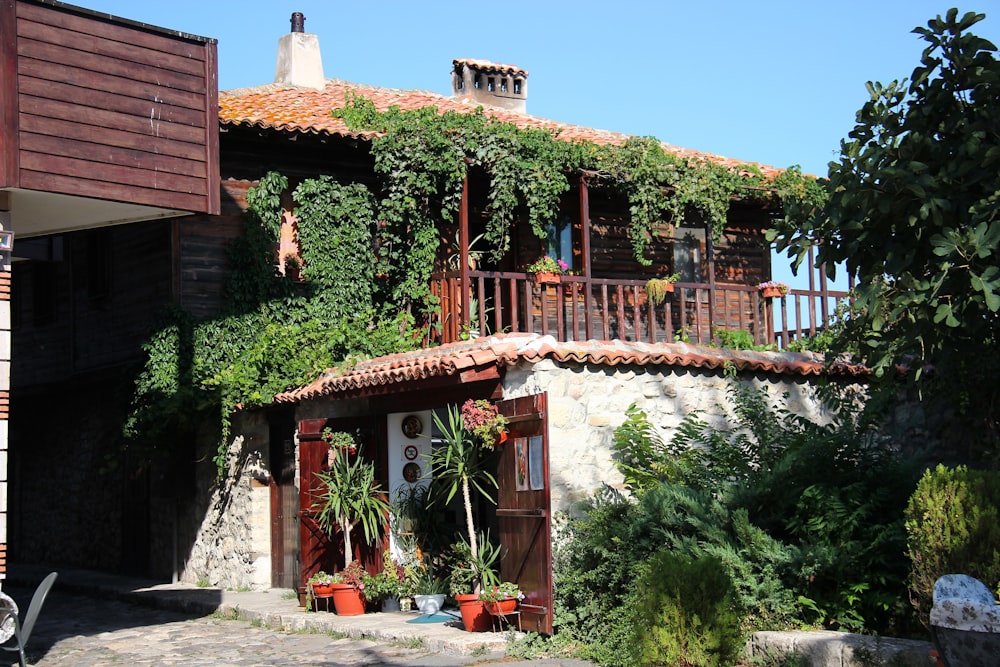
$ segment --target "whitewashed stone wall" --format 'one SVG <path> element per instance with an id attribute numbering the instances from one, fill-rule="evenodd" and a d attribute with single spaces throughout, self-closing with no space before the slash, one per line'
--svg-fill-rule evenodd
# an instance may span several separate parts
<path id="1" fill-rule="evenodd" d="M 201 518 L 190 551 L 184 560 L 180 578 L 185 583 L 215 586 L 233 590 L 259 590 L 269 588 L 271 575 L 270 538 L 270 491 L 268 485 L 268 424 L 262 413 L 247 413 L 239 416 L 233 426 L 233 436 L 229 449 L 229 475 L 222 485 L 212 484 L 205 499 L 205 511 L 197 514 Z"/>
<path id="2" fill-rule="evenodd" d="M 720 371 L 673 367 L 614 367 L 578 364 L 560 364 L 550 359 L 533 364 L 524 362 L 508 370 L 504 383 L 504 399 L 542 392 L 548 392 L 549 453 L 553 511 L 570 511 L 578 501 L 591 495 L 604 484 L 623 490 L 623 480 L 612 460 L 614 430 L 624 422 L 627 408 L 633 403 L 644 410 L 665 440 L 670 441 L 684 417 L 696 412 L 708 423 L 724 431 L 732 428 L 733 416 L 726 397 L 730 382 Z M 815 386 L 804 377 L 742 374 L 737 379 L 766 390 L 775 405 L 786 407 L 797 414 L 822 422 L 831 419 L 815 396 Z"/>
<path id="3" fill-rule="evenodd" d="M 624 421 L 627 409 L 633 402 L 645 411 L 667 442 L 685 417 L 697 411 L 709 423 L 721 429 L 730 429 L 734 419 L 726 397 L 730 382 L 721 371 L 673 367 L 615 367 L 542 361 L 535 363 L 524 362 L 508 369 L 504 383 L 504 398 L 548 392 L 549 453 L 553 511 L 571 511 L 574 505 L 607 484 L 622 490 L 623 480 L 612 460 L 614 430 Z M 270 514 L 268 424 L 262 413 L 250 413 L 237 416 L 229 452 L 230 474 L 223 488 L 213 485 L 203 500 L 204 511 L 196 513 L 200 520 L 180 577 L 182 581 L 239 590 L 267 589 L 270 583 Z M 775 404 L 820 422 L 831 419 L 815 396 L 814 377 L 742 374 L 738 380 L 766 390 Z M 336 401 L 322 400 L 304 402 L 297 410 L 296 419 L 325 418 L 371 414 L 366 400 Z"/>

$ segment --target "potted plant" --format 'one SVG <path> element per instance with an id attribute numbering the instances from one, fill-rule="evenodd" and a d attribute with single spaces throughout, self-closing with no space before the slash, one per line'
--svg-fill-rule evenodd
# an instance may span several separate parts
<path id="1" fill-rule="evenodd" d="M 665 302 L 667 295 L 674 292 L 674 285 L 680 278 L 680 273 L 675 273 L 667 276 L 651 278 L 646 284 L 646 290 L 647 296 L 650 302 L 655 305 L 660 305 Z"/>
<path id="2" fill-rule="evenodd" d="M 784 297 L 789 293 L 789 285 L 775 281 L 767 281 L 759 284 L 757 287 L 764 298 Z"/>
<path id="3" fill-rule="evenodd" d="M 500 556 L 500 547 L 492 545 L 487 534 L 480 533 L 477 557 L 473 559 L 470 544 L 463 539 L 454 546 L 456 559 L 451 571 L 450 582 L 450 593 L 458 605 L 466 631 L 473 632 L 486 631 L 491 625 L 491 621 L 478 592 L 499 583 L 499 578 L 496 573 L 495 566 Z"/>
<path id="4" fill-rule="evenodd" d="M 498 408 L 487 400 L 483 399 L 474 400 L 469 398 L 463 405 L 461 411 L 463 425 L 466 430 L 470 431 L 480 446 L 492 450 L 497 445 L 506 441 L 507 435 L 506 426 L 508 422 L 507 418 L 499 413 Z"/>
<path id="5" fill-rule="evenodd" d="M 467 429 L 460 411 L 456 405 L 449 405 L 448 410 L 448 424 L 444 423 L 439 414 L 434 415 L 435 423 L 442 435 L 442 443 L 432 451 L 431 464 L 433 475 L 446 498 L 444 503 L 448 503 L 461 491 L 465 513 L 468 541 L 473 560 L 478 558 L 478 543 L 473 519 L 471 493 L 473 489 L 491 502 L 495 502 L 486 487 L 498 488 L 496 480 L 486 467 L 485 447 L 481 446 L 471 432 Z"/>
<path id="6" fill-rule="evenodd" d="M 321 482 L 317 501 L 314 507 L 317 511 L 316 521 L 331 537 L 338 528 L 344 538 L 344 568 L 338 575 L 341 584 L 354 583 L 359 600 L 363 586 L 363 578 L 351 574 L 354 563 L 351 534 L 355 527 L 361 526 L 367 543 L 371 544 L 377 536 L 387 517 L 389 505 L 384 493 L 375 479 L 375 465 L 362 459 L 359 445 L 355 444 L 356 455 L 351 455 L 349 445 L 333 452 L 329 471 L 315 473 Z M 334 599 L 337 612 L 341 613 L 336 589 Z"/>
<path id="7" fill-rule="evenodd" d="M 443 605 L 447 587 L 447 583 L 435 576 L 430 568 L 424 568 L 414 579 L 414 602 L 421 613 L 428 615 L 438 612 Z"/>
<path id="8" fill-rule="evenodd" d="M 334 580 L 332 587 L 334 606 L 336 613 L 343 616 L 360 615 L 365 613 L 365 593 L 366 581 L 369 577 L 362 564 L 358 561 L 352 561 L 349 565 L 334 575 Z"/>
<path id="9" fill-rule="evenodd" d="M 486 589 L 480 594 L 480 598 L 483 602 L 488 613 L 495 615 L 502 615 L 509 614 L 515 611 L 520 601 L 524 599 L 524 594 L 514 582 L 502 582 Z"/>
<path id="10" fill-rule="evenodd" d="M 322 570 L 320 570 L 309 578 L 307 582 L 306 592 L 307 598 L 306 607 L 307 611 L 315 609 L 314 599 L 319 598 L 330 598 L 333 594 L 334 575 L 329 574 Z"/>
<path id="11" fill-rule="evenodd" d="M 393 560 L 390 552 L 387 548 L 383 553 L 383 570 L 377 574 L 370 575 L 365 579 L 364 596 L 369 603 L 380 605 L 383 612 L 400 611 L 400 595 L 404 591 L 406 579 L 406 572 L 404 567 Z"/>
<path id="12" fill-rule="evenodd" d="M 526 272 L 530 274 L 535 281 L 540 284 L 545 284 L 547 283 L 556 284 L 560 283 L 560 275 L 568 269 L 568 264 L 561 259 L 556 259 L 546 254 L 540 259 L 526 267 Z"/>

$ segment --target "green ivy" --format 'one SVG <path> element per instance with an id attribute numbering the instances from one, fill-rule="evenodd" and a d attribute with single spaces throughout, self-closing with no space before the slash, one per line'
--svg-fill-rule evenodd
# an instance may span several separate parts
<path id="1" fill-rule="evenodd" d="M 217 318 L 197 323 L 182 309 L 172 306 L 144 348 L 148 360 L 136 379 L 132 409 L 123 429 L 136 449 L 141 444 L 147 456 L 166 448 L 181 433 L 189 433 L 212 417 L 218 426 L 218 449 L 214 457 L 220 479 L 226 475 L 231 416 L 237 409 L 266 405 L 279 393 L 311 381 L 326 369 L 350 359 L 380 356 L 415 346 L 411 319 L 400 304 L 385 297 L 393 290 L 377 276 L 371 247 L 376 221 L 374 199 L 364 185 L 342 185 L 327 177 L 304 180 L 294 191 L 304 282 L 298 283 L 277 273 L 276 256 L 281 216 L 281 194 L 289 186 L 286 177 L 270 172 L 248 191 L 244 236 L 234 240 L 229 249 L 230 270 L 225 311 Z"/>
<path id="2" fill-rule="evenodd" d="M 426 264 L 408 266 L 410 279 L 405 288 L 425 295 L 428 274 L 432 266 L 438 235 L 430 232 L 425 239 L 419 232 L 436 229 L 440 220 L 453 220 L 460 202 L 462 182 L 471 170 L 483 170 L 489 181 L 485 238 L 495 260 L 509 252 L 511 229 L 523 209 L 534 234 L 544 239 L 546 225 L 558 216 L 561 198 L 571 188 L 567 176 L 581 171 L 596 172 L 595 186 L 608 188 L 627 197 L 631 216 L 629 235 L 637 262 L 649 264 L 644 252 L 660 223 L 675 223 L 690 216 L 700 219 L 720 237 L 734 197 L 783 204 L 786 215 L 803 219 L 825 200 L 825 192 L 795 166 L 770 179 L 751 165 L 725 166 L 713 161 L 682 157 L 666 152 L 657 139 L 633 136 L 620 145 L 600 145 L 589 141 L 563 141 L 557 132 L 536 128 L 521 128 L 486 115 L 481 108 L 472 113 L 440 112 L 434 107 L 405 111 L 395 107 L 380 113 L 370 99 L 349 94 L 344 107 L 331 112 L 353 129 L 379 132 L 372 142 L 375 169 L 384 179 L 383 213 L 390 224 L 386 234 L 391 245 L 403 241 L 408 230 L 410 242 L 427 243 L 410 258 L 426 260 Z"/>
<path id="3" fill-rule="evenodd" d="M 649 264 L 643 253 L 658 228 L 695 215 L 720 234 L 732 199 L 746 197 L 764 201 L 779 197 L 787 212 L 812 211 L 818 189 L 794 167 L 770 181 L 752 167 L 735 168 L 669 154 L 654 138 L 632 138 L 618 146 L 562 140 L 556 132 L 535 128 L 523 129 L 488 116 L 480 108 L 471 113 L 439 112 L 435 107 L 379 112 L 368 98 L 349 96 L 343 108 L 331 112 L 353 128 L 378 132 L 370 146 L 380 187 L 341 183 L 326 175 L 304 180 L 294 189 L 302 283 L 280 275 L 275 264 L 282 219 L 281 195 L 289 189 L 288 177 L 270 172 L 248 191 L 245 234 L 230 245 L 227 307 L 218 318 L 201 323 L 175 308 L 145 346 L 148 362 L 136 378 L 133 406 L 125 425 L 126 435 L 152 449 L 168 445 L 181 426 L 192 426 L 209 413 L 218 415 L 219 447 L 215 459 L 221 477 L 226 472 L 230 417 L 238 409 L 266 405 L 276 394 L 314 379 L 321 371 L 352 357 L 377 356 L 414 347 L 419 341 L 412 328 L 417 317 L 436 305 L 429 286 L 440 242 L 440 223 L 456 219 L 464 180 L 471 172 L 488 180 L 485 239 L 495 260 L 510 251 L 512 229 L 523 214 L 536 236 L 545 238 L 546 225 L 556 218 L 573 175 L 588 171 L 594 186 L 609 188 L 627 197 L 633 218 L 629 232 L 636 260 Z"/>

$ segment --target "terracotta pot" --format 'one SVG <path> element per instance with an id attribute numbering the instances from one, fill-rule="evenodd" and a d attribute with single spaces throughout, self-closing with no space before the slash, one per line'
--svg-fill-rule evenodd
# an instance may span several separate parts
<path id="1" fill-rule="evenodd" d="M 540 272 L 533 274 L 533 280 L 538 284 L 560 284 L 561 281 L 560 274 L 549 272 Z"/>
<path id="2" fill-rule="evenodd" d="M 365 613 L 365 600 L 362 592 L 352 585 L 335 583 L 333 585 L 333 600 L 336 613 L 344 616 L 361 615 Z"/>
<path id="3" fill-rule="evenodd" d="M 322 584 L 312 583 L 312 592 L 314 597 L 329 597 L 333 595 L 333 584 Z"/>
<path id="4" fill-rule="evenodd" d="M 488 630 L 492 627 L 492 621 L 489 614 L 485 609 L 484 604 L 479 598 L 478 594 L 462 594 L 454 596 L 461 613 L 464 626 L 466 631 L 471 632 L 482 632 Z"/>
<path id="5" fill-rule="evenodd" d="M 515 611 L 518 603 L 517 599 L 510 599 L 494 602 L 490 602 L 484 603 L 488 613 L 494 615 L 502 615 L 511 613 Z"/>
<path id="6" fill-rule="evenodd" d="M 782 297 L 783 295 L 780 289 L 776 287 L 770 287 L 762 289 L 762 297 L 767 298 Z"/>

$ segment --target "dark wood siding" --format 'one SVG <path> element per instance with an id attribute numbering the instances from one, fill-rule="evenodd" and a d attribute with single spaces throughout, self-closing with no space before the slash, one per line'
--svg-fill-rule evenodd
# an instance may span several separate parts
<path id="1" fill-rule="evenodd" d="M 15 353 L 12 362 L 12 384 L 19 387 L 56 382 L 80 373 L 138 361 L 141 357 L 141 348 L 163 308 L 172 298 L 170 274 L 171 249 L 170 220 L 162 220 L 84 231 L 63 235 L 62 252 L 51 260 L 18 262 L 12 267 L 14 292 L 11 304 Z"/>
<path id="2" fill-rule="evenodd" d="M 219 206 L 216 43 L 126 22 L 71 7 L 22 0 L 14 2 L 13 28 L 16 32 L 17 153 L 5 155 L 7 165 L 16 164 L 16 181 L 6 184 L 31 189 L 215 214 Z M 11 24 L 9 0 L 6 8 L 0 8 L 0 24 Z M 0 127 L 8 139 L 11 122 L 4 123 L 0 108 Z M 0 85 L 7 83 L 0 74 Z"/>
<path id="3" fill-rule="evenodd" d="M 17 182 L 17 138 L 18 134 L 17 119 L 17 97 L 16 56 L 15 23 L 13 7 L 13 0 L 0 0 L 0 187 L 16 186 Z"/>
<path id="4" fill-rule="evenodd" d="M 245 199 L 247 190 L 257 183 L 243 180 L 228 180 L 223 183 L 221 216 L 195 216 L 177 219 L 179 255 L 177 273 L 179 283 L 177 290 L 181 305 L 198 319 L 204 319 L 218 314 L 225 302 L 225 289 L 229 271 L 228 260 L 228 246 L 233 239 L 243 235 L 243 216 L 246 209 Z"/>

